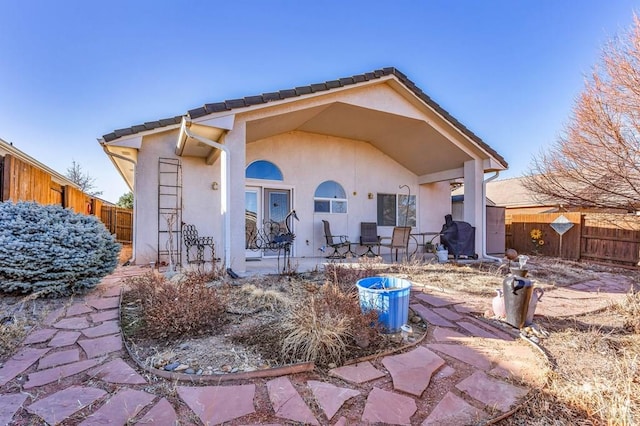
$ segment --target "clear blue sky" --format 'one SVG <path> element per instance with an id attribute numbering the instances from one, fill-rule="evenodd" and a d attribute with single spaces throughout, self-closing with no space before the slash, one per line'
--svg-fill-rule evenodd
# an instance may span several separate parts
<path id="1" fill-rule="evenodd" d="M 572 105 L 605 42 L 630 25 L 635 10 L 640 10 L 640 0 L 546 0 L 320 1 L 135 1 L 0 0 L 0 137 L 63 174 L 74 159 L 96 179 L 97 189 L 104 191 L 103 198 L 114 202 L 128 190 L 95 139 L 116 129 L 181 114 L 203 104 L 324 81 L 394 65 L 436 101 L 505 157 L 511 168 L 503 177 L 517 177 L 527 170 L 532 156 L 557 138 L 570 115 Z"/>

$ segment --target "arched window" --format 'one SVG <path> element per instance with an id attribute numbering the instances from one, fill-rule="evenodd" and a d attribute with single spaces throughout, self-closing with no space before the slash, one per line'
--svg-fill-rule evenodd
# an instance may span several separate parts
<path id="1" fill-rule="evenodd" d="M 314 196 L 314 211 L 317 213 L 347 213 L 347 202 L 346 193 L 341 185 L 334 181 L 329 180 L 322 183 L 316 189 Z"/>
<path id="2" fill-rule="evenodd" d="M 275 180 L 282 181 L 283 177 L 282 173 L 278 167 L 273 163 L 269 161 L 263 160 L 257 160 L 248 165 L 246 169 L 245 177 L 248 178 L 270 180 Z"/>

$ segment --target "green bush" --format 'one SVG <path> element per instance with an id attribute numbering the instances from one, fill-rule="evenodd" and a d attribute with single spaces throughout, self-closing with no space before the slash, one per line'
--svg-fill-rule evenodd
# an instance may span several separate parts
<path id="1" fill-rule="evenodd" d="M 78 293 L 94 287 L 117 266 L 120 247 L 113 237 L 96 217 L 78 214 L 54 205 L 43 206 L 32 202 L 2 202 L 0 206 L 0 291 L 8 293 L 20 293 L 37 292 L 43 296 L 56 297 Z"/>

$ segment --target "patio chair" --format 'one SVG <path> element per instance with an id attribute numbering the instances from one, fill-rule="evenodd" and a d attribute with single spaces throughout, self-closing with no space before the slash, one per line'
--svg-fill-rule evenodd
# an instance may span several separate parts
<path id="1" fill-rule="evenodd" d="M 381 243 L 380 246 L 383 247 L 388 247 L 390 250 L 390 254 L 393 255 L 393 250 L 395 250 L 395 261 L 398 262 L 398 251 L 403 249 L 408 259 L 408 244 L 412 227 L 394 227 L 393 232 L 391 237 L 382 237 L 382 239 L 390 239 L 390 243 Z"/>
<path id="2" fill-rule="evenodd" d="M 182 229 L 182 236 L 186 249 L 187 263 L 205 263 L 204 256 L 205 248 L 210 246 L 211 254 L 211 259 L 215 262 L 215 258 L 214 237 L 199 237 L 195 225 L 183 224 Z M 192 260 L 190 255 L 193 247 L 195 247 L 195 260 Z"/>
<path id="3" fill-rule="evenodd" d="M 360 256 L 380 256 L 380 248 L 381 242 L 380 238 L 377 234 L 377 224 L 374 222 L 361 222 L 360 229 L 361 229 L 360 240 L 360 246 L 367 247 L 367 251 Z M 374 247 L 377 247 L 377 255 L 373 250 Z"/>
<path id="4" fill-rule="evenodd" d="M 351 243 L 346 235 L 332 235 L 329 222 L 326 220 L 322 220 L 324 228 L 324 232 L 326 240 L 326 245 L 334 249 L 333 253 L 326 257 L 329 258 L 342 258 L 346 257 L 346 254 L 350 252 L 350 247 Z M 347 249 L 344 253 L 340 253 L 339 249 L 343 248 L 346 247 Z"/>

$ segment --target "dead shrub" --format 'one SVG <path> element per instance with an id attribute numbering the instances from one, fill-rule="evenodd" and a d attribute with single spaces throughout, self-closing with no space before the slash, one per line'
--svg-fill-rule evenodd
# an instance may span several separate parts
<path id="1" fill-rule="evenodd" d="M 13 317 L 10 317 L 5 324 L 0 325 L 0 359 L 3 359 L 14 352 L 16 348 L 24 338 L 26 335 L 27 326 L 26 321 L 22 320 L 18 320 Z"/>
<path id="2" fill-rule="evenodd" d="M 377 325 L 377 313 L 373 311 L 362 313 L 356 293 L 343 291 L 338 285 L 326 283 L 317 294 L 310 295 L 306 302 L 291 310 L 281 325 L 285 336 L 282 345 L 283 358 L 290 361 L 313 361 L 319 366 L 326 366 L 332 363 L 339 365 L 343 363 L 350 347 L 359 346 L 368 346 L 379 339 L 379 331 Z"/>
<path id="3" fill-rule="evenodd" d="M 126 304 L 139 304 L 141 317 L 143 324 L 135 329 L 135 333 L 140 333 L 153 338 L 165 338 L 171 340 L 179 338 L 200 335 L 206 332 L 215 333 L 215 329 L 223 323 L 225 315 L 225 299 L 221 289 L 207 287 L 208 277 L 200 274 L 188 274 L 178 282 L 169 281 L 159 274 L 150 273 L 143 276 L 130 279 L 128 283 L 131 290 L 126 295 Z"/>
<path id="4" fill-rule="evenodd" d="M 632 289 L 627 295 L 625 299 L 619 304 L 619 309 L 624 318 L 624 329 L 636 334 L 640 334 L 640 293 L 636 292 Z"/>
<path id="5" fill-rule="evenodd" d="M 383 271 L 384 265 L 381 266 L 380 258 L 362 258 L 356 263 L 330 263 L 325 265 L 324 270 L 326 281 L 338 286 L 344 291 L 350 291 L 355 290 L 356 282 L 361 279 L 374 276 Z"/>

